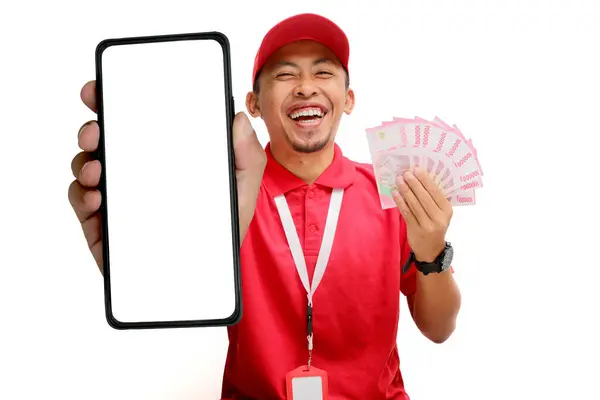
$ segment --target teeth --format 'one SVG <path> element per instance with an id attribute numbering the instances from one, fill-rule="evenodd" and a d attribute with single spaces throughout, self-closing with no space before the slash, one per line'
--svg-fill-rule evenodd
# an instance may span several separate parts
<path id="1" fill-rule="evenodd" d="M 310 125 L 319 123 L 319 118 L 313 118 L 315 119 L 305 120 L 301 120 L 297 122 L 304 125 Z"/>
<path id="2" fill-rule="evenodd" d="M 314 116 L 321 117 L 324 115 L 323 111 L 319 108 L 305 108 L 296 111 L 290 114 L 291 119 L 296 119 L 302 116 Z"/>

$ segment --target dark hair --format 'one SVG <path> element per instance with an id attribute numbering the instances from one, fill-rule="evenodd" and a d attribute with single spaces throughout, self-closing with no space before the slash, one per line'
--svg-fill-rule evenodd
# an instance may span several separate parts
<path id="1" fill-rule="evenodd" d="M 255 81 L 253 85 L 253 91 L 257 94 L 258 94 L 260 90 L 259 81 L 260 73 L 261 75 L 262 70 L 258 70 L 260 71 L 257 73 Z M 348 89 L 350 84 L 348 71 L 344 68 L 345 78 L 345 83 L 346 89 Z"/>

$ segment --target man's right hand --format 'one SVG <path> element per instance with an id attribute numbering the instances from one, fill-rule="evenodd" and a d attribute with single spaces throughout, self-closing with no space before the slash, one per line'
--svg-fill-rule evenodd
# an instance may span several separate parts
<path id="1" fill-rule="evenodd" d="M 69 200 L 81 225 L 90 250 L 100 270 L 102 271 L 102 251 L 101 216 L 98 211 L 102 200 L 98 188 L 102 167 L 98 160 L 93 159 L 91 152 L 96 151 L 99 139 L 99 128 L 96 121 L 89 121 L 80 128 L 78 135 L 78 144 L 82 151 L 73 158 L 71 166 L 75 180 L 70 184 L 68 192 Z M 236 176 L 237 180 L 240 238 L 242 242 L 254 214 L 256 203 L 266 163 L 266 155 L 246 115 L 240 112 L 235 117 L 233 125 L 233 137 L 236 162 Z M 81 99 L 90 110 L 97 113 L 95 81 L 90 81 L 83 86 L 81 93 Z"/>

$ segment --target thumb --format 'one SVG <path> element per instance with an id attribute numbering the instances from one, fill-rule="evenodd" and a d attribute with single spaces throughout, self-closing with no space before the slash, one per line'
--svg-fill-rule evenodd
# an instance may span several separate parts
<path id="1" fill-rule="evenodd" d="M 247 116 L 242 111 L 235 116 L 233 127 L 233 140 L 235 156 L 236 175 L 238 199 L 240 239 L 243 241 L 248 228 L 253 218 L 257 199 L 259 192 L 264 171 L 266 165 L 267 157 Z"/>
<path id="2" fill-rule="evenodd" d="M 233 126 L 233 144 L 234 148 L 236 169 L 242 171 L 250 169 L 254 166 L 258 166 L 263 165 L 266 160 L 266 156 L 254 130 L 247 116 L 244 112 L 240 112 L 235 115 Z"/>

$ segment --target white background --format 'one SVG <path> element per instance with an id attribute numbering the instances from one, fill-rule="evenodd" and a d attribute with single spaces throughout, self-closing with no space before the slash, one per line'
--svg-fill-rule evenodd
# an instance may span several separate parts
<path id="1" fill-rule="evenodd" d="M 82 85 L 94 77 L 94 48 L 100 40 L 111 37 L 213 30 L 224 31 L 232 41 L 234 91 L 240 111 L 249 85 L 254 53 L 263 35 L 276 21 L 298 12 L 316 11 L 334 19 L 346 30 L 352 43 L 351 80 L 357 96 L 356 112 L 343 122 L 338 140 L 348 157 L 367 162 L 368 156 L 364 129 L 396 117 L 438 117 L 458 126 L 476 145 L 485 174 L 485 188 L 477 193 L 478 206 L 456 210 L 449 235 L 456 248 L 456 276 L 463 294 L 463 307 L 455 335 L 443 345 L 430 344 L 417 331 L 408 315 L 404 299 L 398 340 L 406 386 L 413 399 L 597 399 L 599 297 L 596 291 L 599 279 L 597 182 L 598 118 L 600 11 L 595 1 L 370 1 L 355 5 L 340 1 L 322 1 L 303 6 L 284 2 L 132 2 L 3 2 L 0 8 L 0 170 L 2 186 L 0 197 L 0 399 L 218 399 L 227 341 L 225 329 L 124 332 L 112 330 L 105 321 L 101 279 L 67 199 L 71 158 L 78 152 L 76 134 L 81 124 L 94 117 L 78 99 Z M 267 136 L 260 121 L 254 122 L 264 144 Z"/>

